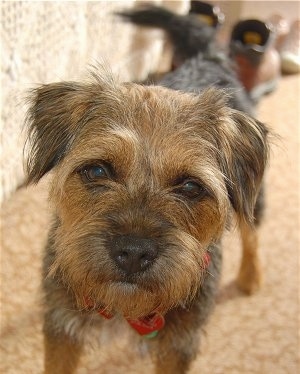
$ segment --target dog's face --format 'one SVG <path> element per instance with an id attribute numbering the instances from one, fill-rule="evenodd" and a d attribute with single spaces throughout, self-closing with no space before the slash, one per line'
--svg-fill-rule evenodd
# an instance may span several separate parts
<path id="1" fill-rule="evenodd" d="M 227 107 L 221 91 L 209 90 L 200 96 L 184 94 L 159 87 L 144 87 L 133 84 L 119 85 L 98 77 L 97 82 L 84 84 L 66 83 L 47 85 L 35 90 L 29 115 L 30 136 L 32 148 L 28 163 L 29 182 L 36 182 L 50 170 L 54 170 L 51 198 L 55 205 L 59 225 L 55 235 L 55 260 L 50 274 L 58 273 L 75 294 L 78 304 L 84 308 L 86 298 L 92 300 L 96 307 L 105 307 L 109 311 L 117 311 L 130 318 L 145 316 L 156 310 L 163 313 L 175 305 L 183 304 L 193 298 L 199 286 L 205 265 L 205 253 L 208 245 L 221 237 L 231 205 L 240 219 L 251 221 L 254 203 L 262 177 L 267 156 L 266 131 L 263 125 L 246 116 Z"/>

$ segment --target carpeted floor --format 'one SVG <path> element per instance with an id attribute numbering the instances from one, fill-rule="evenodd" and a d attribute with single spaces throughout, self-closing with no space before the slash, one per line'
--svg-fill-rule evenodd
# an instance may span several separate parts
<path id="1" fill-rule="evenodd" d="M 260 292 L 248 298 L 238 292 L 234 284 L 240 257 L 239 245 L 236 233 L 227 233 L 224 243 L 224 252 L 225 260 L 222 284 L 216 309 L 207 326 L 198 357 L 191 370 L 190 374 L 295 374 L 300 372 L 299 349 L 299 207 L 299 82 L 299 75 L 282 78 L 278 89 L 260 104 L 258 118 L 267 123 L 281 138 L 275 138 L 272 148 L 270 168 L 267 174 L 267 210 L 264 223 L 261 228 L 260 250 L 264 271 L 264 285 Z M 20 190 L 4 203 L 2 210 L 1 297 L 1 349 L 0 372 L 4 374 L 33 374 L 42 372 L 42 360 L 43 354 L 41 328 L 41 311 L 39 287 L 40 279 L 41 249 L 45 240 L 49 216 L 49 208 L 46 198 L 47 180 L 37 186 Z M 128 374 L 152 373 L 152 364 L 129 345 L 127 334 L 121 334 L 98 349 L 91 349 L 83 358 L 79 373 Z"/>

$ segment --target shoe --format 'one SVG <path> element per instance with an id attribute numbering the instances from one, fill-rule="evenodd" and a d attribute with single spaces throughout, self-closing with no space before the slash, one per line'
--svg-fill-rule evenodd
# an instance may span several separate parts
<path id="1" fill-rule="evenodd" d="M 271 92 L 276 88 L 280 75 L 280 59 L 279 54 L 274 47 L 274 34 L 271 28 L 264 22 L 252 19 L 238 22 L 233 29 L 231 35 L 229 50 L 230 57 L 235 61 L 237 74 L 239 79 L 254 101 L 258 101 L 263 96 Z"/>
<path id="2" fill-rule="evenodd" d="M 291 26 L 289 34 L 287 35 L 280 48 L 281 67 L 283 73 L 291 74 L 295 74 L 300 72 L 300 20 L 296 20 Z"/>
<path id="3" fill-rule="evenodd" d="M 225 16 L 221 11 L 219 7 L 205 2 L 200 1 L 192 0 L 191 3 L 189 14 L 193 14 L 197 15 L 200 20 L 210 26 L 216 28 L 220 26 L 224 22 L 225 18 Z"/>

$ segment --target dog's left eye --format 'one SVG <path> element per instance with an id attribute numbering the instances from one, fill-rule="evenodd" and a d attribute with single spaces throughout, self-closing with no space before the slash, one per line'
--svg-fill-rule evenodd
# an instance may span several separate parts
<path id="1" fill-rule="evenodd" d="M 84 179 L 89 182 L 93 182 L 98 180 L 101 179 L 106 178 L 108 177 L 108 173 L 105 167 L 104 166 L 96 165 L 90 165 L 92 166 L 88 166 L 84 167 L 81 171 L 81 175 L 85 178 Z"/>
<path id="2" fill-rule="evenodd" d="M 206 189 L 196 182 L 192 181 L 188 181 L 184 183 L 180 186 L 180 187 L 176 189 L 176 192 L 181 194 L 182 195 L 191 199 L 194 199 L 203 197 L 206 193 Z"/>

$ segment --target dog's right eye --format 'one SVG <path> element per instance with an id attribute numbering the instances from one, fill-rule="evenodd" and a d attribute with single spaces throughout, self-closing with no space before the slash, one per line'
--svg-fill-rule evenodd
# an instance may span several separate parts
<path id="1" fill-rule="evenodd" d="M 99 180 L 104 179 L 109 177 L 109 174 L 107 168 L 101 165 L 89 165 L 91 166 L 86 166 L 81 169 L 80 173 L 82 177 L 85 182 L 95 182 Z"/>

